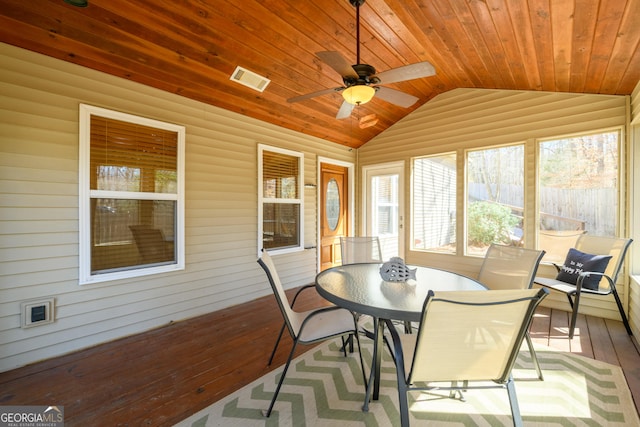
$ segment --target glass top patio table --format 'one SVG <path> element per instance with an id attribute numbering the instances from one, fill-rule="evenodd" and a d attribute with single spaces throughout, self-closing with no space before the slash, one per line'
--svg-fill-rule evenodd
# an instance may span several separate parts
<path id="1" fill-rule="evenodd" d="M 478 281 L 462 275 L 444 270 L 428 267 L 408 266 L 412 269 L 416 268 L 416 280 L 411 279 L 406 282 L 391 282 L 383 280 L 380 274 L 381 263 L 366 263 L 364 264 L 351 264 L 331 268 L 321 272 L 316 277 L 316 288 L 319 294 L 332 303 L 357 313 L 369 315 L 374 318 L 374 344 L 373 359 L 363 407 L 363 411 L 368 411 L 369 396 L 378 401 L 380 384 L 381 349 L 384 333 L 384 319 L 412 322 L 419 322 L 422 314 L 423 305 L 429 291 L 482 291 L 488 289 Z"/>
<path id="2" fill-rule="evenodd" d="M 337 305 L 358 313 L 370 315 L 375 318 L 387 319 L 416 322 L 420 320 L 424 301 L 429 290 L 436 291 L 452 291 L 485 290 L 488 289 L 478 281 L 462 275 L 444 270 L 429 267 L 409 266 L 409 268 L 416 269 L 416 280 L 409 280 L 405 282 L 388 282 L 383 280 L 379 271 L 382 264 L 375 263 L 345 265 L 331 268 L 319 273 L 316 278 L 316 287 L 319 294 L 329 301 Z"/>

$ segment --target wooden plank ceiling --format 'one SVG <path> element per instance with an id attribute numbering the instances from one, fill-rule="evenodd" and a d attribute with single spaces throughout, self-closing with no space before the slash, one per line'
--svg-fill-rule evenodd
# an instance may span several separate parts
<path id="1" fill-rule="evenodd" d="M 376 97 L 370 102 L 355 108 L 349 119 L 335 119 L 343 98 L 337 92 L 295 103 L 286 102 L 291 97 L 343 85 L 341 76 L 315 55 L 321 51 L 337 51 L 352 64 L 356 62 L 356 9 L 346 0 L 240 0 L 89 0 L 88 8 L 75 7 L 61 0 L 0 0 L 0 41 L 131 80 L 354 148 L 358 147 L 436 95 L 457 88 L 485 88 L 629 95 L 640 79 L 640 0 L 368 0 L 360 8 L 361 25 L 360 44 L 361 62 L 373 65 L 378 72 L 426 60 L 434 65 L 437 75 L 388 85 L 419 98 L 419 102 L 408 108 L 398 107 Z M 230 76 L 238 65 L 272 80 L 263 93 L 230 81 Z M 373 113 L 378 123 L 365 128 L 359 125 Z"/>

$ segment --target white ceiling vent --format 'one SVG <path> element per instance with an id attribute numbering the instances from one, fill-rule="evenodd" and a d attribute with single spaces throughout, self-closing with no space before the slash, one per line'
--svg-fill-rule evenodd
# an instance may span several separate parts
<path id="1" fill-rule="evenodd" d="M 260 92 L 263 92 L 266 87 L 270 82 L 270 80 L 266 78 L 239 66 L 237 66 L 230 79 Z"/>

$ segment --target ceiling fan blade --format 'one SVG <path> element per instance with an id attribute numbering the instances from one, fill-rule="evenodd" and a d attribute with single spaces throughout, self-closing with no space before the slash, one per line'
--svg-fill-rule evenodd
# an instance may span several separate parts
<path id="1" fill-rule="evenodd" d="M 403 81 L 432 76 L 436 74 L 435 70 L 432 64 L 426 61 L 424 62 L 416 63 L 403 66 L 384 71 L 376 75 L 384 85 L 385 84 Z"/>
<path id="2" fill-rule="evenodd" d="M 402 107 L 407 108 L 413 105 L 419 98 L 409 94 L 393 89 L 386 87 L 377 87 L 377 91 L 375 96 L 383 100 L 388 102 Z"/>
<path id="3" fill-rule="evenodd" d="M 345 87 L 339 87 L 326 89 L 298 96 L 287 99 L 287 102 L 293 103 L 308 99 L 315 97 L 342 91 Z"/>
<path id="4" fill-rule="evenodd" d="M 335 51 L 324 51 L 322 52 L 317 52 L 316 55 L 324 62 L 336 71 L 343 77 L 349 77 L 358 78 L 358 75 L 353 68 L 347 61 L 339 52 Z"/>
<path id="5" fill-rule="evenodd" d="M 355 106 L 355 105 L 349 103 L 345 101 L 344 101 L 339 110 L 336 116 L 337 119 L 343 119 L 348 118 L 351 114 Z"/>

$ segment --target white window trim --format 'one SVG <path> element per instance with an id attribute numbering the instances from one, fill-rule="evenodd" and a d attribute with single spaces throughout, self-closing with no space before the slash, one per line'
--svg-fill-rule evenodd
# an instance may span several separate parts
<path id="1" fill-rule="evenodd" d="M 286 203 L 297 203 L 299 206 L 299 245 L 294 247 L 290 247 L 279 249 L 270 249 L 268 250 L 271 255 L 275 255 L 296 252 L 304 250 L 304 188 L 303 184 L 304 172 L 304 153 L 298 152 L 262 144 L 258 144 L 258 172 L 257 176 L 258 184 L 258 215 L 257 254 L 260 258 L 263 247 L 263 209 L 264 203 L 281 203 L 280 199 L 266 198 L 263 197 L 263 152 L 266 151 L 288 155 L 299 159 L 298 194 L 300 198 L 296 199 L 288 199 Z"/>
<path id="2" fill-rule="evenodd" d="M 169 272 L 185 269 L 184 233 L 184 176 L 185 127 L 173 124 L 84 104 L 80 104 L 79 109 L 79 284 L 83 285 Z M 177 157 L 177 195 L 122 192 L 116 192 L 96 190 L 90 190 L 89 185 L 90 143 L 90 119 L 92 115 L 113 119 L 176 132 L 178 136 Z M 165 265 L 149 267 L 142 266 L 128 270 L 109 273 L 91 274 L 91 241 L 90 200 L 91 196 L 121 198 L 152 199 L 157 200 L 161 199 L 176 200 L 176 233 L 175 237 L 176 257 L 176 263 Z"/>

